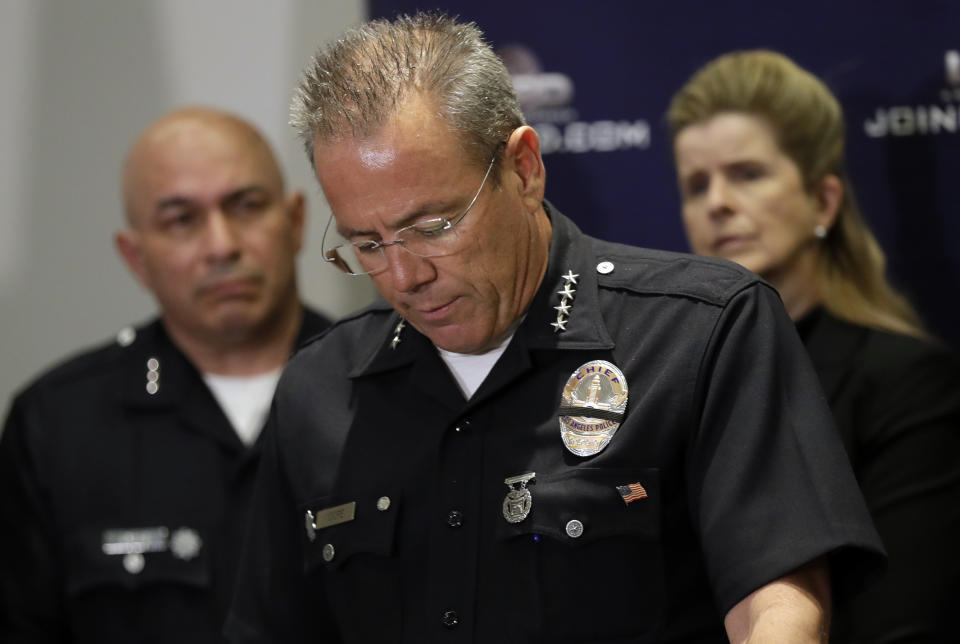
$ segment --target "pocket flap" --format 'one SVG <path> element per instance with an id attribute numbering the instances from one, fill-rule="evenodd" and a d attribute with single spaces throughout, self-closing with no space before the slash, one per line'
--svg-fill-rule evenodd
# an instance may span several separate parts
<path id="1" fill-rule="evenodd" d="M 528 516 L 517 523 L 498 522 L 498 538 L 507 539 L 523 535 L 539 534 L 576 545 L 580 545 L 611 536 L 637 536 L 658 539 L 660 530 L 660 507 L 659 472 L 656 468 L 614 470 L 601 468 L 582 468 L 557 475 L 539 476 L 527 487 L 531 494 L 531 506 Z M 624 500 L 631 484 L 636 498 Z"/>
<path id="2" fill-rule="evenodd" d="M 308 539 L 306 551 L 306 570 L 311 571 L 320 566 L 331 569 L 337 569 L 355 557 L 367 554 L 386 556 L 393 555 L 397 517 L 400 511 L 400 493 L 388 493 L 332 496 L 320 498 L 307 504 L 302 510 L 309 524 L 312 515 L 314 523 L 312 533 L 314 537 Z M 308 524 L 307 531 L 308 537 L 312 534 Z"/>
<path id="3" fill-rule="evenodd" d="M 132 589 L 154 584 L 175 584 L 201 588 L 210 586 L 209 558 L 202 531 L 182 526 L 172 528 L 161 526 L 131 527 L 119 529 L 91 526 L 81 526 L 67 537 L 67 594 L 74 595 L 99 587 L 118 586 Z"/>

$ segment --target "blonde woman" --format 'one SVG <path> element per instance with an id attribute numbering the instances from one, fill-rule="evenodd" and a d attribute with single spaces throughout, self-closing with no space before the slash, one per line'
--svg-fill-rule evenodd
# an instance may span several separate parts
<path id="1" fill-rule="evenodd" d="M 720 56 L 697 72 L 674 97 L 668 113 L 681 196 L 683 220 L 693 252 L 730 259 L 758 273 L 777 288 L 814 362 L 863 492 L 889 555 L 889 568 L 882 580 L 847 606 L 835 607 L 832 642 L 957 641 L 960 629 L 952 615 L 960 597 L 960 559 L 955 549 L 960 540 L 960 367 L 950 354 L 926 336 L 915 310 L 885 279 L 883 253 L 856 205 L 844 167 L 844 120 L 838 101 L 822 82 L 779 53 L 749 50 Z"/>

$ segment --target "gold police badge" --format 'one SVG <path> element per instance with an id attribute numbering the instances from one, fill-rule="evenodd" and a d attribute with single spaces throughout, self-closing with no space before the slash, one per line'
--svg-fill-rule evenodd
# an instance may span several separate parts
<path id="1" fill-rule="evenodd" d="M 609 443 L 622 422 L 628 401 L 628 387 L 624 374 L 614 365 L 602 359 L 582 364 L 569 378 L 563 390 L 561 404 L 558 413 L 562 440 L 569 451 L 578 456 L 592 456 L 603 450 Z"/>

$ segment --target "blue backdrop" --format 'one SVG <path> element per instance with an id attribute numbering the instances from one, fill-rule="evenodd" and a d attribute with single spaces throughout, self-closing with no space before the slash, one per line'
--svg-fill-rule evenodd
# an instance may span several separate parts
<path id="1" fill-rule="evenodd" d="M 825 80 L 844 105 L 848 127 L 848 165 L 862 209 L 886 251 L 893 281 L 907 292 L 936 334 L 960 348 L 960 308 L 954 301 L 960 291 L 960 220 L 955 196 L 960 190 L 960 2 L 950 0 L 775 3 L 755 0 L 645 2 L 641 1 L 543 2 L 436 0 L 429 4 L 408 0 L 369 0 L 370 16 L 377 17 L 436 8 L 476 22 L 508 63 L 522 99 L 527 119 L 541 134 L 548 174 L 547 197 L 587 232 L 602 238 L 664 249 L 688 250 L 679 215 L 679 204 L 664 113 L 672 94 L 695 70 L 719 54 L 736 49 L 763 47 L 781 51 Z"/>

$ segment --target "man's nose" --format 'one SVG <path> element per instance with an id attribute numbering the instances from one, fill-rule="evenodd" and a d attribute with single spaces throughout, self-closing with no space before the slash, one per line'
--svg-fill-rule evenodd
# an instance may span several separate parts
<path id="1" fill-rule="evenodd" d="M 221 261 L 225 259 L 231 259 L 240 254 L 239 236 L 237 231 L 227 216 L 219 208 L 208 213 L 205 232 L 205 248 L 208 258 L 212 261 Z"/>
<path id="2" fill-rule="evenodd" d="M 391 278 L 393 287 L 396 291 L 405 293 L 414 291 L 422 285 L 434 279 L 436 275 L 435 266 L 427 259 L 410 253 L 396 244 L 382 248 L 388 265 L 387 270 Z"/>

